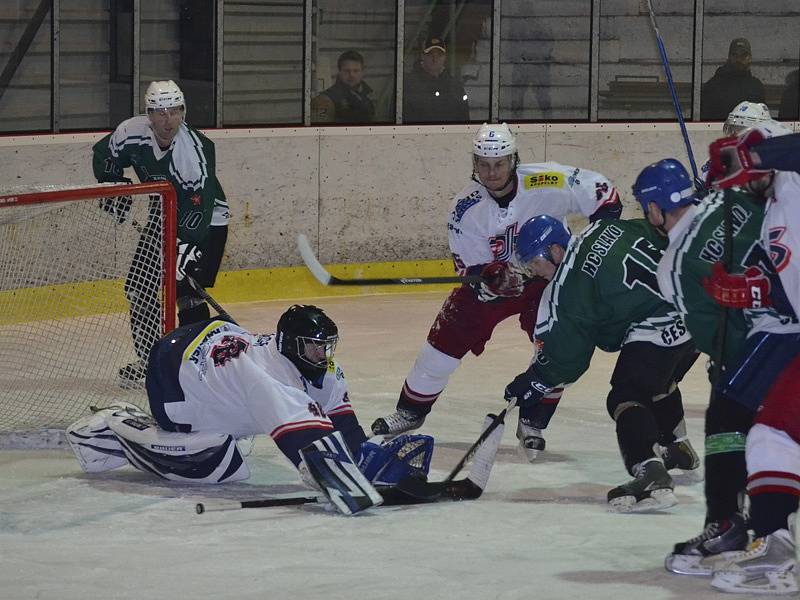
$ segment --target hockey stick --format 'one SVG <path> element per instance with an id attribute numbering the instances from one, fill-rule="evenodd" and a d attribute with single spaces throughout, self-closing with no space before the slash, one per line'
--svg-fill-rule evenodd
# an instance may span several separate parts
<path id="1" fill-rule="evenodd" d="M 473 283 L 480 283 L 482 279 L 478 276 L 471 276 L 459 277 L 455 276 L 435 277 L 383 278 L 363 278 L 341 279 L 330 274 L 319 261 L 315 255 L 306 236 L 298 233 L 297 241 L 298 249 L 303 260 L 307 267 L 318 281 L 323 285 L 330 286 L 355 286 L 378 285 L 410 285 L 456 283 L 462 284 Z"/>
<path id="2" fill-rule="evenodd" d="M 397 486 L 388 486 L 376 488 L 384 499 L 382 506 L 396 506 L 435 502 L 440 499 L 460 500 L 477 498 L 481 494 L 482 490 L 467 478 L 455 481 L 431 482 L 417 481 L 424 485 L 418 486 L 410 480 L 401 480 Z M 196 503 L 194 512 L 201 514 L 208 512 L 226 511 L 253 508 L 263 508 L 301 505 L 327 502 L 325 495 L 319 496 L 300 496 L 243 501 L 225 500 L 212 500 Z"/>
<path id="3" fill-rule="evenodd" d="M 677 95 L 666 50 L 656 22 L 655 13 L 651 0 L 647 0 L 648 7 L 651 24 L 655 34 L 658 47 L 665 73 L 674 108 L 686 148 L 695 184 L 696 191 L 706 190 L 705 184 L 699 177 L 695 160 L 685 123 L 684 117 L 682 111 Z"/>
<path id="4" fill-rule="evenodd" d="M 497 427 L 504 423 L 504 419 L 507 413 L 515 407 L 517 402 L 516 398 L 512 398 L 486 429 L 482 433 L 452 470 L 444 481 L 445 483 L 453 481 L 455 477 L 463 468 L 466 463 L 474 454 L 477 449 L 491 434 Z"/>
<path id="5" fill-rule="evenodd" d="M 184 274 L 185 278 L 194 291 L 204 300 L 216 310 L 219 316 L 226 320 L 236 323 L 236 322 L 230 315 L 193 277 L 187 273 Z"/>

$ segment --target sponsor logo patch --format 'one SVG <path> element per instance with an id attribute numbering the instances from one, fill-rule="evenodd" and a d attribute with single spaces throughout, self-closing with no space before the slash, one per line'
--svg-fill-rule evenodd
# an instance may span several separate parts
<path id="1" fill-rule="evenodd" d="M 559 172 L 544 172 L 524 176 L 523 185 L 525 190 L 550 187 L 553 188 L 564 188 L 564 175 Z"/>

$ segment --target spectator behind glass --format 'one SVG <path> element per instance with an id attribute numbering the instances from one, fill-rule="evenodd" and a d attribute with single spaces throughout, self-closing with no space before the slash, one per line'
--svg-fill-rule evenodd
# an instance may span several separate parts
<path id="1" fill-rule="evenodd" d="M 362 80 L 364 69 L 364 58 L 358 51 L 350 50 L 341 54 L 337 61 L 338 72 L 336 82 L 312 100 L 312 123 L 364 123 L 373 121 L 375 114 L 375 106 L 371 96 L 372 88 Z"/>
<path id="2" fill-rule="evenodd" d="M 779 118 L 797 120 L 800 116 L 800 105 L 798 101 L 798 94 L 800 86 L 800 70 L 795 70 L 786 75 L 786 85 L 782 93 L 781 101 L 779 111 Z"/>
<path id="3" fill-rule="evenodd" d="M 469 109 L 467 97 L 462 84 L 445 69 L 446 54 L 446 44 L 440 37 L 432 36 L 425 40 L 420 61 L 414 65 L 413 70 L 405 75 L 404 86 L 403 118 L 405 123 L 452 122 L 469 122 Z"/>
<path id="4" fill-rule="evenodd" d="M 717 69 L 713 77 L 702 86 L 701 97 L 701 120 L 707 121 L 724 120 L 734 107 L 744 100 L 759 103 L 766 103 L 764 84 L 750 73 L 750 68 L 752 61 L 751 45 L 746 38 L 735 38 L 730 44 L 727 62 Z"/>

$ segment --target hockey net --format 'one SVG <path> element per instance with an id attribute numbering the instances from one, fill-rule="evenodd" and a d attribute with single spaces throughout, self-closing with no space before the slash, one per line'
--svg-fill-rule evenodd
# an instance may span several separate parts
<path id="1" fill-rule="evenodd" d="M 146 184 L 17 190 L 0 197 L 0 445 L 40 445 L 19 440 L 35 439 L 37 432 L 62 428 L 87 413 L 90 405 L 104 406 L 123 399 L 147 408 L 143 369 L 151 345 L 175 325 L 175 191 L 168 182 Z M 104 206 L 122 209 L 117 213 L 104 210 Z"/>

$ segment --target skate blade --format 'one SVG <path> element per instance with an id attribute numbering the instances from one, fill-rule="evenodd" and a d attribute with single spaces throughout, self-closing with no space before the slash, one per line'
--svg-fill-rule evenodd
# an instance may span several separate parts
<path id="1" fill-rule="evenodd" d="M 654 512 L 669 508 L 676 505 L 678 501 L 672 490 L 665 489 L 652 492 L 650 496 L 642 499 L 637 502 L 635 496 L 622 496 L 609 501 L 609 511 L 615 513 L 641 513 Z"/>
<path id="2" fill-rule="evenodd" d="M 669 554 L 665 560 L 665 569 L 675 574 L 681 575 L 707 577 L 711 577 L 713 573 L 713 569 L 714 557 L 706 557 L 698 555 Z"/>
<path id="3" fill-rule="evenodd" d="M 758 577 L 748 576 L 747 572 L 737 571 L 715 571 L 711 583 L 712 587 L 724 592 L 735 593 L 742 593 L 764 595 L 778 595 L 795 594 L 799 591 L 797 580 L 792 570 L 765 573 Z"/>

